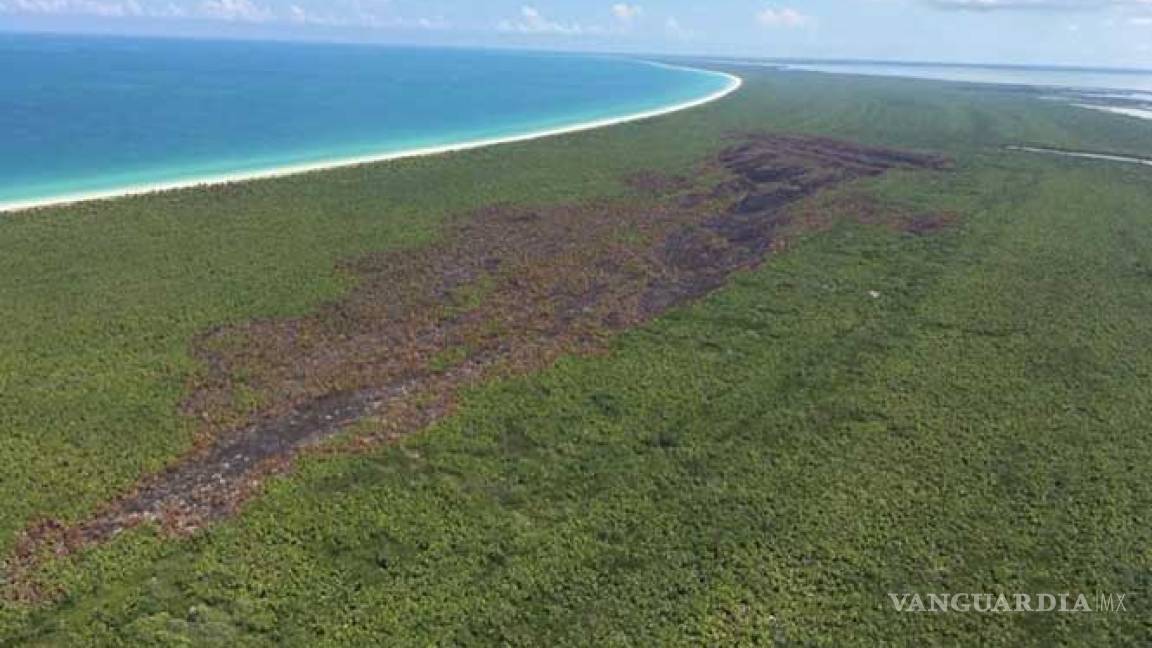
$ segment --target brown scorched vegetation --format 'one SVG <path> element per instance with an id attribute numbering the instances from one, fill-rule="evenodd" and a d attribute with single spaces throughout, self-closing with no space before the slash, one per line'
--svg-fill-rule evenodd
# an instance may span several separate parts
<path id="1" fill-rule="evenodd" d="M 755 266 L 782 243 L 790 228 L 811 229 L 827 225 L 819 213 L 797 204 L 821 191 L 895 169 L 945 169 L 945 159 L 812 137 L 749 134 L 698 168 L 695 179 L 644 174 L 628 179 L 634 193 L 625 199 L 535 208 L 494 205 L 460 221 L 436 244 L 416 250 L 372 255 L 346 263 L 358 283 L 344 298 L 302 318 L 256 322 L 210 331 L 198 339 L 196 352 L 207 368 L 190 390 L 185 413 L 202 421 L 202 443 L 195 452 L 152 477 L 84 523 L 69 528 L 54 522 L 41 522 L 26 533 L 14 564 L 27 564 L 46 551 L 63 554 L 145 521 L 158 521 L 166 530 L 188 532 L 237 509 L 266 475 L 288 466 L 296 453 L 360 421 L 366 424 L 345 447 L 377 442 L 415 431 L 449 411 L 459 388 L 484 378 L 539 369 L 563 354 L 595 352 L 610 334 L 637 325 L 722 285 L 733 272 Z M 910 214 L 863 200 L 848 211 L 866 222 L 885 223 L 922 234 L 949 222 L 947 216 Z"/>

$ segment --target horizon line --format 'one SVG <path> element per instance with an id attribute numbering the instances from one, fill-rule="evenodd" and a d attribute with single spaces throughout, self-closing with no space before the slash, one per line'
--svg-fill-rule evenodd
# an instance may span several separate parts
<path id="1" fill-rule="evenodd" d="M 244 42 L 278 44 L 323 45 L 339 45 L 359 47 L 436 49 L 533 52 L 544 53 L 625 56 L 636 58 L 665 58 L 715 62 L 761 62 L 785 64 L 858 65 L 899 65 L 911 67 L 959 67 L 1013 69 L 1040 69 L 1089 72 L 1094 71 L 1107 71 L 1136 74 L 1152 74 L 1152 67 L 1140 67 L 1113 65 L 1041 63 L 981 62 L 966 60 L 942 60 L 835 57 L 823 58 L 766 56 L 753 54 L 679 53 L 636 50 L 554 48 L 500 44 L 484 44 L 424 43 L 399 40 L 391 42 L 352 38 L 281 36 L 270 34 L 231 35 L 167 34 L 108 32 L 61 29 L 23 29 L 0 25 L 0 34 L 35 36 L 84 37 L 96 39 L 109 39 L 214 42 Z"/>

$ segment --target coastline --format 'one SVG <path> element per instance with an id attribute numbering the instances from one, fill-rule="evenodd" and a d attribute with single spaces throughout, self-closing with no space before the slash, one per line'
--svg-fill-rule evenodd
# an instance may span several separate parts
<path id="1" fill-rule="evenodd" d="M 1071 151 L 1040 147 L 1026 146 L 1013 146 L 1004 147 L 1008 150 L 1061 156 L 1065 157 L 1096 160 L 1152 166 L 1152 159 L 1104 153 L 1096 153 L 1080 151 Z"/>
<path id="2" fill-rule="evenodd" d="M 1078 107 L 1093 110 L 1126 116 L 1146 120 L 1152 120 L 1152 110 L 1139 108 L 1135 108 L 1116 106 L 1110 106 L 1086 104 L 1079 103 L 1074 105 Z"/>
<path id="3" fill-rule="evenodd" d="M 371 155 L 366 155 L 220 175 L 57 196 L 48 198 L 14 201 L 0 204 L 0 213 L 8 213 L 165 192 L 192 188 L 233 184 L 413 158 L 427 157 L 500 145 L 525 142 L 646 120 L 699 107 L 726 97 L 740 89 L 745 81 L 740 77 L 729 73 L 651 61 L 640 61 L 647 64 L 720 76 L 728 78 L 728 85 L 721 90 L 700 98 L 660 108 L 516 135 L 470 140 L 449 144 Z"/>

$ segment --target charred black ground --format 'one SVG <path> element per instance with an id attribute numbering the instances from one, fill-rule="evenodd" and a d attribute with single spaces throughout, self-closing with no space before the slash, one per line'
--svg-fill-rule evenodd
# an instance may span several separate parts
<path id="1" fill-rule="evenodd" d="M 737 143 L 699 166 L 695 178 L 641 174 L 628 179 L 638 195 L 628 199 L 536 208 L 493 205 L 459 222 L 439 243 L 417 250 L 366 256 L 345 265 L 359 282 L 345 298 L 305 317 L 213 330 L 200 338 L 195 352 L 209 369 L 190 390 L 185 414 L 203 421 L 203 446 L 165 471 L 142 479 L 140 486 L 82 524 L 69 527 L 47 520 L 28 530 L 15 564 L 26 563 L 51 546 L 57 554 L 104 540 L 127 527 L 152 520 L 173 531 L 190 531 L 236 510 L 267 474 L 288 467 L 297 453 L 361 421 L 370 432 L 352 443 L 373 443 L 415 431 L 449 412 L 458 388 L 489 377 L 540 369 L 562 354 L 596 352 L 610 334 L 639 324 L 720 287 L 733 272 L 757 265 L 780 244 L 789 226 L 811 227 L 818 219 L 789 208 L 824 190 L 895 169 L 945 169 L 944 158 L 821 138 L 777 135 L 743 135 Z M 871 204 L 858 210 L 859 219 L 888 222 L 918 232 L 933 230 L 949 220 L 939 215 L 909 215 Z"/>

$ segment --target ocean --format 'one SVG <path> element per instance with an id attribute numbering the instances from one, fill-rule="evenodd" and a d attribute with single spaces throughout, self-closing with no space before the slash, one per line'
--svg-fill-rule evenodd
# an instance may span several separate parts
<path id="1" fill-rule="evenodd" d="M 192 183 L 201 180 L 252 176 L 468 143 L 512 138 L 636 116 L 705 100 L 732 89 L 735 80 L 727 75 L 606 56 L 476 50 L 259 42 L 141 39 L 0 33 L 0 207 Z"/>

